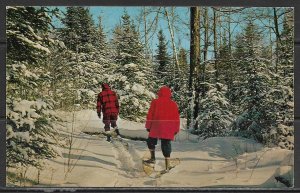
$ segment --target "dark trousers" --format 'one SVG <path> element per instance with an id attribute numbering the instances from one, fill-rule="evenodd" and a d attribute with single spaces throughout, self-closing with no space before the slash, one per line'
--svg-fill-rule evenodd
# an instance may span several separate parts
<path id="1" fill-rule="evenodd" d="M 118 115 L 116 114 L 104 114 L 103 117 L 103 122 L 105 126 L 104 127 L 105 131 L 109 131 L 110 130 L 110 126 L 114 128 L 117 127 L 116 120 L 117 122 Z"/>
<path id="2" fill-rule="evenodd" d="M 171 144 L 171 140 L 167 139 L 161 139 L 161 146 L 162 152 L 165 158 L 166 157 L 170 157 L 171 151 L 172 151 Z M 157 138 L 153 138 L 149 137 L 147 140 L 147 144 L 149 149 L 153 149 L 154 150 L 158 140 Z"/>

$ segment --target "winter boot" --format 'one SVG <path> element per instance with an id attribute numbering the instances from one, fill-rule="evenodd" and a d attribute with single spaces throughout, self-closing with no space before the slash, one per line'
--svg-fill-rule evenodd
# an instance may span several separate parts
<path id="1" fill-rule="evenodd" d="M 107 141 L 110 142 L 111 142 L 111 136 L 107 136 Z"/>
<path id="2" fill-rule="evenodd" d="M 116 128 L 115 132 L 116 132 L 119 137 L 120 135 L 120 133 L 118 128 Z"/>
<path id="3" fill-rule="evenodd" d="M 117 125 L 114 129 L 114 131 L 116 134 L 119 139 L 120 137 L 120 133 L 118 128 Z"/>
<path id="4" fill-rule="evenodd" d="M 155 150 L 150 150 L 151 156 L 151 158 L 147 160 L 144 161 L 144 163 L 153 164 L 155 164 Z"/>
<path id="5" fill-rule="evenodd" d="M 170 162 L 170 158 L 165 158 L 166 171 L 165 169 L 166 173 L 167 172 L 171 169 Z"/>
<path id="6" fill-rule="evenodd" d="M 105 134 L 108 136 L 111 136 L 111 131 L 109 130 L 105 130 Z"/>

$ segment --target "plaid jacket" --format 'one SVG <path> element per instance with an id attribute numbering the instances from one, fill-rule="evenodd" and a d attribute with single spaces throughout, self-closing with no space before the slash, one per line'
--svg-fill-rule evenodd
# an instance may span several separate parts
<path id="1" fill-rule="evenodd" d="M 111 90 L 108 84 L 103 84 L 102 87 L 102 92 L 98 94 L 97 103 L 97 110 L 98 114 L 102 109 L 103 115 L 112 114 L 118 114 L 119 112 L 119 107 L 118 98 L 115 92 Z"/>

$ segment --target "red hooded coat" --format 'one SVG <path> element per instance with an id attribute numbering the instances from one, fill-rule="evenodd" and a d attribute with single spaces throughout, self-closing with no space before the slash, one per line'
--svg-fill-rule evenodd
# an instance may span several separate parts
<path id="1" fill-rule="evenodd" d="M 180 122 L 179 117 L 179 113 L 177 104 L 172 100 L 171 99 L 171 91 L 168 87 L 164 86 L 159 90 L 158 94 L 158 98 L 153 100 L 151 103 L 150 109 L 149 109 L 145 126 L 148 130 L 150 128 L 149 137 L 156 138 L 174 140 L 174 135 L 179 132 Z"/>

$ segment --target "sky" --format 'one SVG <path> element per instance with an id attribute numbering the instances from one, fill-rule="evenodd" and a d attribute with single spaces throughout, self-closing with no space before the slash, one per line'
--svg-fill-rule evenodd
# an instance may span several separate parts
<path id="1" fill-rule="evenodd" d="M 118 7 L 116 6 L 112 7 L 108 7 L 102 6 L 100 7 L 89 7 L 91 13 L 94 21 L 97 25 L 98 21 L 98 17 L 101 16 L 102 18 L 102 24 L 107 35 L 110 38 L 112 34 L 113 30 L 116 25 L 120 23 L 121 17 L 124 13 L 125 10 L 135 22 L 136 26 L 143 30 L 143 24 L 139 25 L 137 21 L 140 17 L 139 16 L 143 8 L 144 7 Z M 186 49 L 189 49 L 189 26 L 179 24 L 182 22 L 178 22 L 178 30 L 176 30 L 174 35 L 177 43 L 181 42 L 180 43 L 181 46 Z M 172 47 L 170 33 L 168 29 L 168 24 L 166 19 L 160 19 L 157 26 L 157 30 L 162 29 L 168 43 L 169 48 L 170 52 Z M 185 24 L 185 22 L 189 23 L 189 7 L 176 7 L 176 12 L 181 19 Z M 158 43 L 157 36 L 156 32 L 152 37 L 152 38 L 149 42 L 151 51 L 155 51 Z M 57 18 L 54 18 L 53 23 L 57 26 L 63 26 Z M 148 17 L 149 22 L 150 24 L 155 16 L 155 12 Z M 58 7 L 62 12 L 66 12 L 66 7 Z M 141 36 L 143 36 L 143 31 L 141 31 Z M 146 7 L 149 8 L 151 7 Z"/>
<path id="2" fill-rule="evenodd" d="M 139 27 L 141 36 L 144 34 L 143 29 L 143 23 L 139 24 L 138 20 L 141 20 L 140 14 L 144 7 L 138 7 L 130 6 L 132 7 L 104 6 L 91 6 L 89 8 L 94 21 L 97 25 L 99 15 L 102 17 L 102 24 L 106 33 L 108 38 L 112 36 L 114 27 L 121 22 L 121 17 L 124 13 L 125 9 L 130 16 L 134 21 L 137 27 Z M 176 47 L 182 47 L 189 51 L 190 43 L 190 33 L 189 35 L 190 28 L 189 24 L 190 20 L 189 7 L 175 7 L 175 13 L 177 17 L 174 36 L 175 36 Z M 157 35 L 158 30 L 162 29 L 168 43 L 169 53 L 172 53 L 172 47 L 170 33 L 167 22 L 166 17 L 161 16 L 157 24 L 157 30 L 153 35 L 149 42 L 152 53 L 155 53 L 158 44 Z M 232 14 L 231 20 L 234 21 L 231 25 L 232 35 L 232 39 L 238 33 L 242 31 L 246 24 L 244 18 L 248 16 L 243 11 L 242 14 Z M 267 9 L 273 9 L 271 8 L 250 8 L 245 11 L 250 11 L 256 20 L 256 25 L 262 25 L 267 22 L 256 18 L 255 13 L 261 11 L 267 11 Z M 156 13 L 153 13 L 148 16 L 148 25 L 152 22 L 156 15 Z M 63 26 L 57 18 L 53 18 L 53 22 L 55 26 Z M 208 54 L 208 58 L 213 57 L 213 48 L 210 44 Z M 66 7 L 58 7 L 62 12 L 66 12 Z M 147 10 L 152 9 L 156 9 L 159 7 L 146 7 Z M 212 18 L 209 21 L 209 25 L 212 25 Z M 166 7 L 167 10 L 170 11 L 172 7 Z M 200 31 L 201 32 L 205 31 L 202 28 Z M 269 33 L 267 30 L 263 33 Z M 263 36 L 265 39 L 269 36 Z M 223 26 L 225 28 L 229 26 Z M 276 36 L 273 34 L 273 38 Z M 212 17 L 212 12 L 210 15 Z M 233 23 L 235 22 L 239 24 Z M 211 38 L 211 42 L 213 41 Z M 203 38 L 203 32 L 202 35 Z"/>

